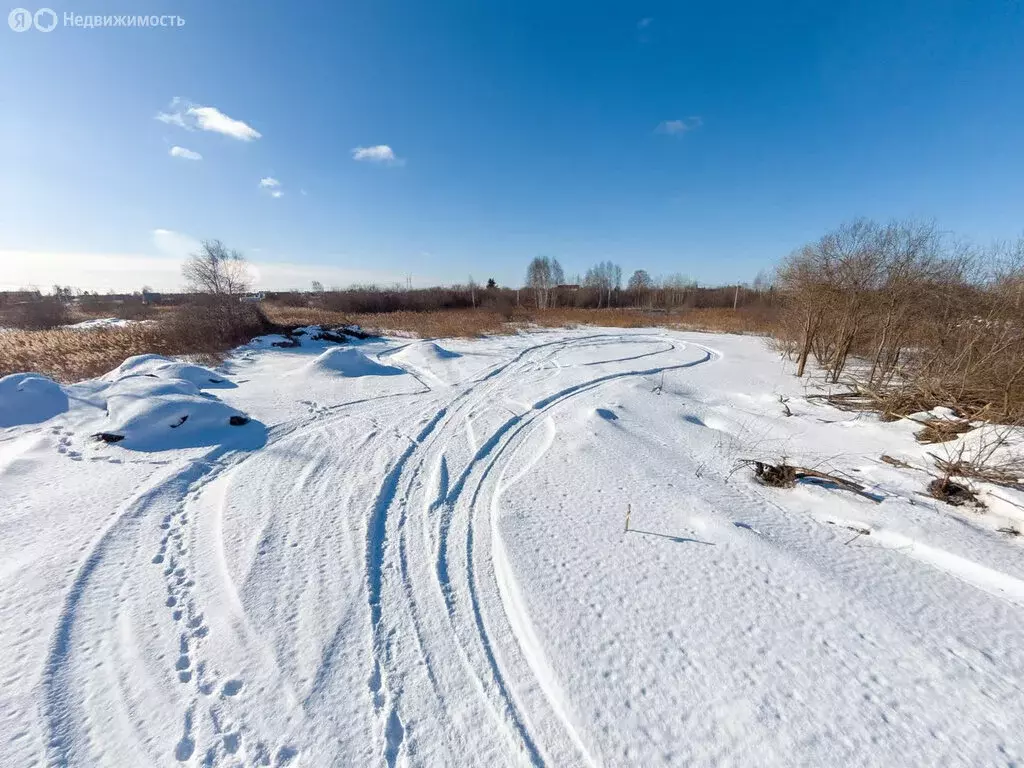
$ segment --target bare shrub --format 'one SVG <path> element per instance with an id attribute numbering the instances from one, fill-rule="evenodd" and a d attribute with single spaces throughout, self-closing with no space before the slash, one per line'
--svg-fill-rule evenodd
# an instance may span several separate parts
<path id="1" fill-rule="evenodd" d="M 1009 420 L 1024 416 L 1024 241 L 980 251 L 947 240 L 931 224 L 896 222 L 885 225 L 859 220 L 843 226 L 790 256 L 778 271 L 783 309 L 777 331 L 782 349 L 795 357 L 798 377 L 804 375 L 808 358 L 813 354 L 829 382 L 846 381 L 884 413 L 901 414 L 943 405 L 970 413 L 989 408 L 987 418 Z"/>
<path id="2" fill-rule="evenodd" d="M 277 330 L 277 326 L 268 319 L 258 305 L 252 304 L 229 303 L 222 301 L 198 301 L 192 306 L 161 319 L 158 324 L 158 331 L 165 345 L 176 350 L 175 354 L 196 353 L 217 354 L 231 348 L 248 342 L 254 337 Z"/>
<path id="3" fill-rule="evenodd" d="M 944 478 L 957 477 L 978 480 L 1018 488 L 1024 488 L 1024 458 L 1018 448 L 1017 442 L 1020 430 L 1020 424 L 1010 425 L 987 425 L 979 429 L 973 440 L 961 440 L 956 446 L 947 446 L 941 455 L 929 454 Z"/>
<path id="4" fill-rule="evenodd" d="M 66 304 L 54 297 L 47 296 L 6 307 L 0 312 L 0 326 L 28 330 L 44 330 L 58 327 L 65 324 L 69 321 L 70 314 Z"/>

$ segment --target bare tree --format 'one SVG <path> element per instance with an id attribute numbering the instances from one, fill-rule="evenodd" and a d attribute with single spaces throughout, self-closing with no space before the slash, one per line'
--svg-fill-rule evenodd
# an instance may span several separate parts
<path id="1" fill-rule="evenodd" d="M 566 281 L 564 270 L 559 262 L 556 258 L 551 260 L 551 279 L 552 289 L 549 301 L 551 306 L 558 307 L 559 293 L 558 287 L 564 285 Z"/>
<path id="2" fill-rule="evenodd" d="M 821 253 L 815 246 L 808 245 L 788 257 L 779 270 L 779 281 L 786 294 L 786 313 L 784 320 L 792 323 L 787 333 L 796 340 L 797 376 L 803 377 L 808 359 L 828 309 L 827 298 L 831 288 L 823 273 Z"/>
<path id="3" fill-rule="evenodd" d="M 563 269 L 557 258 L 551 260 L 551 279 L 554 286 L 565 285 L 565 274 Z"/>
<path id="4" fill-rule="evenodd" d="M 238 250 L 228 250 L 219 239 L 203 241 L 200 251 L 189 256 L 183 267 L 183 273 L 188 289 L 197 293 L 204 293 L 216 297 L 232 297 L 246 292 L 250 289 L 246 261 Z"/>
<path id="5" fill-rule="evenodd" d="M 627 290 L 632 297 L 635 306 L 639 307 L 644 305 L 647 300 L 650 289 L 654 286 L 654 282 L 647 271 L 642 269 L 637 269 L 630 278 L 627 284 Z"/>
<path id="6" fill-rule="evenodd" d="M 552 286 L 552 265 L 548 257 L 535 257 L 529 265 L 527 275 L 527 286 L 534 291 L 538 309 L 544 309 L 548 306 L 550 290 Z"/>
<path id="7" fill-rule="evenodd" d="M 588 270 L 584 279 L 584 283 L 587 287 L 598 290 L 598 309 L 602 304 L 603 299 L 605 306 L 611 306 L 612 296 L 621 287 L 621 267 L 609 261 L 605 261 L 598 264 Z"/>

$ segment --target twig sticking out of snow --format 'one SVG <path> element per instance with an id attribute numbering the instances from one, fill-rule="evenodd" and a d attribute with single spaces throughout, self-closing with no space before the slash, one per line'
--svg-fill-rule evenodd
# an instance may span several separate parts
<path id="1" fill-rule="evenodd" d="M 790 417 L 793 415 L 788 405 L 788 398 L 783 396 L 784 395 L 779 395 L 779 401 L 783 408 L 784 416 Z"/>

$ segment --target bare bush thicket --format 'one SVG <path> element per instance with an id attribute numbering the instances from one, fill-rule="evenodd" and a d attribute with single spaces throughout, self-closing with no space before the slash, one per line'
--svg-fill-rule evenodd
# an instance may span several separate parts
<path id="1" fill-rule="evenodd" d="M 985 407 L 993 418 L 1018 418 L 1024 414 L 1024 243 L 984 250 L 954 244 L 932 225 L 913 222 L 879 223 L 857 219 L 792 254 L 778 270 L 778 285 L 784 305 L 777 334 L 797 363 L 797 376 L 804 375 L 808 359 L 813 356 L 831 382 L 848 381 L 874 397 L 885 411 L 905 413 L 944 404 L 973 415 Z"/>
<path id="2" fill-rule="evenodd" d="M 68 306 L 56 297 L 42 296 L 35 299 L 21 302 L 0 308 L 0 326 L 28 330 L 43 330 L 55 328 L 69 322 L 70 315 Z"/>

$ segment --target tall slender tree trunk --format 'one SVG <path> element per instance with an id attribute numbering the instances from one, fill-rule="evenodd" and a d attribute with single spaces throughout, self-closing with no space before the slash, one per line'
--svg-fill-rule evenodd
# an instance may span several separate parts
<path id="1" fill-rule="evenodd" d="M 798 357 L 796 377 L 802 377 L 804 374 L 806 363 L 811 349 L 812 337 L 811 331 L 812 323 L 811 315 L 809 313 L 805 320 L 803 337 L 801 350 Z"/>

